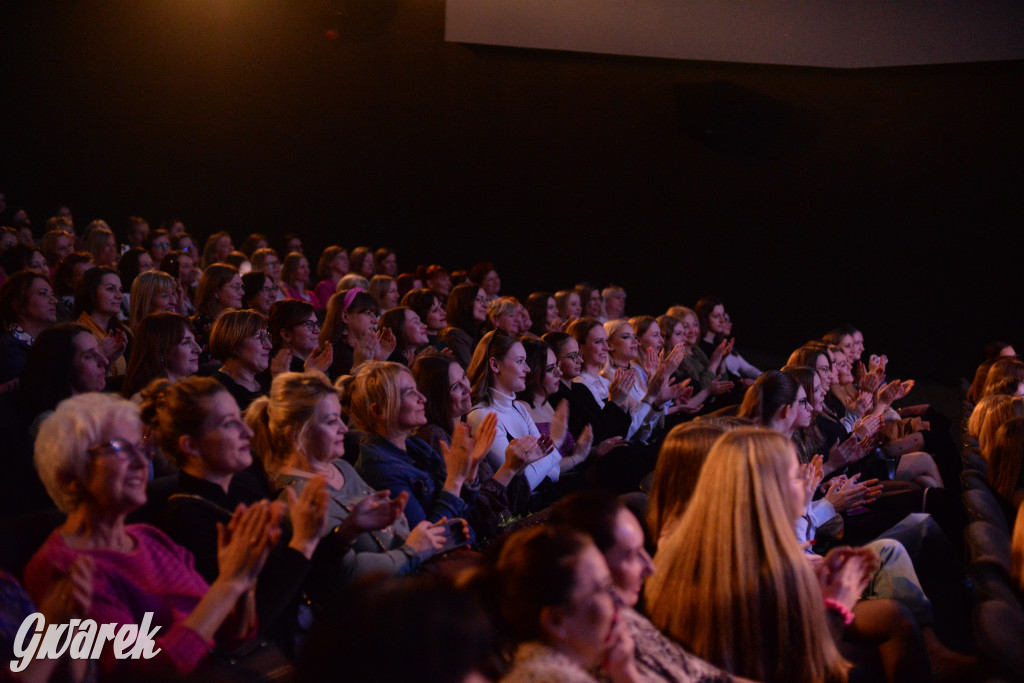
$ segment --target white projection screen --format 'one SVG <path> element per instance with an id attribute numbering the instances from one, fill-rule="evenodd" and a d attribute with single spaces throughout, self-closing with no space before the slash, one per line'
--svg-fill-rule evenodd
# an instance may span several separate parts
<path id="1" fill-rule="evenodd" d="M 857 68 L 1024 59 L 1024 2 L 1013 0 L 942 1 L 910 0 L 892 2 L 865 0 L 446 0 L 445 39 L 452 42 L 662 58 L 845 68 Z"/>

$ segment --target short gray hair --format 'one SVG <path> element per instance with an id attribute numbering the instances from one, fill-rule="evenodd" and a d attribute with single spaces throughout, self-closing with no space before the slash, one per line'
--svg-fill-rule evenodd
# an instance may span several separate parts
<path id="1" fill-rule="evenodd" d="M 620 286 L 614 284 L 610 284 L 601 291 L 602 297 L 606 299 L 610 297 L 615 296 L 622 295 L 624 298 L 626 295 L 626 291 Z"/>
<path id="2" fill-rule="evenodd" d="M 91 392 L 68 398 L 58 404 L 55 411 L 41 422 L 34 448 L 34 461 L 38 474 L 48 493 L 60 510 L 67 513 L 73 510 L 81 501 L 78 494 L 69 485 L 73 482 L 82 482 L 86 478 L 88 459 L 87 450 L 105 440 L 106 434 L 114 422 L 121 419 L 136 423 L 140 422 L 138 405 L 116 395 Z"/>

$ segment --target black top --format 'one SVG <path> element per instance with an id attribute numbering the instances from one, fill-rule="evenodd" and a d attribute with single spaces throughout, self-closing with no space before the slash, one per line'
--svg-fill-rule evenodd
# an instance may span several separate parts
<path id="1" fill-rule="evenodd" d="M 217 485 L 181 471 L 178 475 L 178 484 L 158 520 L 158 526 L 176 542 L 191 552 L 195 561 L 195 569 L 211 584 L 218 576 L 217 555 L 217 523 L 227 524 L 238 504 L 257 502 L 237 494 L 233 485 L 227 494 Z M 286 533 L 277 547 L 273 550 L 259 575 L 256 591 L 256 607 L 261 634 L 272 635 L 287 649 L 295 629 L 295 617 L 301 595 L 300 589 L 309 571 L 310 563 L 303 554 L 286 546 L 291 533 Z"/>
<path id="2" fill-rule="evenodd" d="M 328 369 L 327 374 L 332 382 L 341 376 L 351 374 L 351 370 L 354 362 L 354 351 L 353 347 L 343 342 L 333 345 L 333 358 L 331 366 Z"/>
<path id="3" fill-rule="evenodd" d="M 549 402 L 556 410 L 561 400 L 568 400 L 570 408 L 569 417 L 569 429 L 571 434 L 579 435 L 587 424 L 591 425 L 594 435 L 594 444 L 598 444 L 607 439 L 616 436 L 627 437 L 632 418 L 612 401 L 606 401 L 602 408 L 588 388 L 584 384 L 574 383 L 568 388 L 560 381 L 558 391 L 548 397 Z"/>
<path id="4" fill-rule="evenodd" d="M 254 392 L 247 389 L 239 384 L 231 377 L 222 371 L 218 371 L 210 375 L 224 386 L 227 390 L 235 399 L 238 404 L 240 411 L 244 412 L 253 401 L 269 392 L 269 377 L 263 377 L 258 374 L 256 378 L 261 388 Z"/>

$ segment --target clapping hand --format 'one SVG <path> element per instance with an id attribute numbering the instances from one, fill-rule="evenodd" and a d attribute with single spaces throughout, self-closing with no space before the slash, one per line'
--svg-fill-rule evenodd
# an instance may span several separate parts
<path id="1" fill-rule="evenodd" d="M 409 491 L 402 491 L 395 499 L 389 499 L 390 491 L 385 489 L 374 493 L 366 497 L 354 506 L 349 514 L 349 518 L 360 531 L 372 531 L 387 528 L 396 522 L 403 513 L 410 496 Z"/>
<path id="2" fill-rule="evenodd" d="M 837 477 L 832 480 L 824 498 L 833 505 L 837 513 L 842 514 L 852 507 L 867 505 L 874 501 L 882 489 L 876 478 L 858 484 L 859 474 L 852 477 Z"/>
<path id="3" fill-rule="evenodd" d="M 865 374 L 858 380 L 858 385 L 859 390 L 874 394 L 882 384 L 885 378 L 884 369 L 880 365 Z M 858 368 L 863 368 L 863 364 L 858 363 Z"/>
<path id="4" fill-rule="evenodd" d="M 594 450 L 597 457 L 602 457 L 612 450 L 621 446 L 627 445 L 627 442 L 624 437 L 619 436 L 615 436 L 600 442 Z"/>
<path id="5" fill-rule="evenodd" d="M 874 398 L 872 394 L 867 392 L 858 390 L 855 396 L 850 400 L 845 402 L 845 408 L 852 413 L 859 415 L 865 415 L 872 409 L 874 402 Z"/>
<path id="6" fill-rule="evenodd" d="M 649 377 L 653 376 L 657 369 L 659 364 L 657 353 L 652 347 L 648 347 L 640 356 L 640 363 L 646 376 Z"/>
<path id="7" fill-rule="evenodd" d="M 122 329 L 117 329 L 97 343 L 98 351 L 111 362 L 115 361 L 123 352 L 127 345 L 127 337 Z"/>
<path id="8" fill-rule="evenodd" d="M 292 538 L 289 546 L 302 553 L 310 560 L 320 538 L 326 533 L 328 521 L 328 497 L 326 479 L 323 475 L 317 475 L 307 482 L 300 495 L 296 495 L 294 489 L 289 487 L 286 491 L 289 518 L 292 526 Z"/>
<path id="9" fill-rule="evenodd" d="M 92 604 L 95 563 L 90 555 L 80 554 L 72 564 L 69 573 L 56 581 L 39 604 L 39 611 L 45 616 L 47 623 L 66 623 L 72 618 L 83 618 L 89 611 Z"/>
<path id="10" fill-rule="evenodd" d="M 869 371 L 874 371 L 879 368 L 883 376 L 889 359 L 883 354 L 881 356 L 873 354 L 869 358 L 869 363 L 868 367 Z"/>
<path id="11" fill-rule="evenodd" d="M 479 465 L 490 451 L 497 433 L 497 413 L 489 413 L 481 422 L 473 436 L 470 452 L 471 469 L 467 481 L 477 481 Z"/>
<path id="12" fill-rule="evenodd" d="M 252 588 L 271 548 L 276 544 L 280 537 L 279 517 L 272 511 L 269 501 L 262 501 L 247 508 L 244 504 L 240 504 L 227 524 L 217 523 L 219 579 L 223 578 L 246 590 Z"/>
<path id="13" fill-rule="evenodd" d="M 734 385 L 733 381 L 723 380 L 719 378 L 714 378 L 709 387 L 710 394 L 714 396 L 725 394 L 729 392 L 733 389 Z"/>
<path id="14" fill-rule="evenodd" d="M 592 427 L 588 424 L 584 428 L 576 440 L 576 444 L 570 457 L 573 457 L 573 466 L 577 465 L 585 460 L 589 457 L 594 438 Z"/>
<path id="15" fill-rule="evenodd" d="M 714 350 L 709 360 L 709 366 L 716 372 L 720 362 L 726 358 L 732 351 L 734 344 L 734 338 L 724 338 Z"/>
<path id="16" fill-rule="evenodd" d="M 456 495 L 460 495 L 463 484 L 474 479 L 479 463 L 489 450 L 489 445 L 481 452 L 474 448 L 474 441 L 465 423 L 458 423 L 453 432 L 451 444 L 447 444 L 442 441 L 440 446 L 447 470 L 447 476 L 444 489 Z M 495 429 L 493 423 L 484 429 L 485 420 L 491 417 L 493 413 L 481 421 L 481 428 L 478 432 Z M 494 437 L 493 432 L 490 437 L 492 442 Z"/>
<path id="17" fill-rule="evenodd" d="M 854 423 L 851 433 L 856 435 L 862 442 L 870 440 L 878 431 L 882 424 L 882 418 L 878 415 L 865 415 Z"/>
<path id="18" fill-rule="evenodd" d="M 627 401 L 634 386 L 638 380 L 636 373 L 630 369 L 616 369 L 613 376 L 609 389 L 609 400 L 622 407 Z"/>
<path id="19" fill-rule="evenodd" d="M 823 456 L 819 454 L 813 456 L 810 462 L 800 464 L 799 469 L 800 474 L 804 481 L 804 485 L 805 493 L 803 506 L 805 510 L 812 500 L 814 492 L 824 477 L 823 468 Z"/>
<path id="20" fill-rule="evenodd" d="M 686 354 L 686 349 L 685 344 L 679 343 L 674 346 L 671 351 L 667 354 L 663 360 L 663 364 L 668 374 L 671 375 L 677 371 Z"/>
<path id="21" fill-rule="evenodd" d="M 838 438 L 829 451 L 828 458 L 828 462 L 832 470 L 839 469 L 860 459 L 864 453 L 854 436 L 851 436 L 845 440 L 840 442 Z"/>
<path id="22" fill-rule="evenodd" d="M 304 371 L 316 371 L 326 373 L 333 361 L 333 345 L 328 341 L 323 341 L 311 352 L 304 363 Z"/>
<path id="23" fill-rule="evenodd" d="M 377 337 L 378 343 L 376 356 L 376 360 L 385 360 L 391 356 L 395 349 L 397 344 L 397 340 L 394 334 L 390 328 L 384 327 L 379 330 Z"/>
<path id="24" fill-rule="evenodd" d="M 556 444 L 562 444 L 568 431 L 568 426 L 570 409 L 568 400 L 562 400 L 559 404 L 551 418 L 550 427 L 550 438 Z"/>
<path id="25" fill-rule="evenodd" d="M 272 377 L 275 377 L 290 370 L 290 366 L 293 353 L 290 348 L 282 347 L 274 356 L 270 363 L 269 369 Z"/>
<path id="26" fill-rule="evenodd" d="M 878 559 L 869 549 L 844 546 L 832 550 L 825 556 L 824 561 L 817 565 L 817 574 L 824 598 L 834 600 L 851 611 L 856 604 L 878 566 Z"/>
<path id="27" fill-rule="evenodd" d="M 543 457 L 544 453 L 538 446 L 538 437 L 534 436 L 525 436 L 514 440 L 509 443 L 505 451 L 506 464 L 516 473 L 520 472 L 525 466 Z"/>

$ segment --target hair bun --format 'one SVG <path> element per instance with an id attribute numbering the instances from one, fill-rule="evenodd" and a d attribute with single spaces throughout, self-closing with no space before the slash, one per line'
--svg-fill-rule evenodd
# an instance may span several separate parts
<path id="1" fill-rule="evenodd" d="M 144 423 L 150 424 L 157 420 L 157 410 L 160 403 L 162 402 L 169 392 L 172 382 L 166 378 L 156 378 L 140 391 L 141 400 L 140 407 L 140 416 Z"/>

